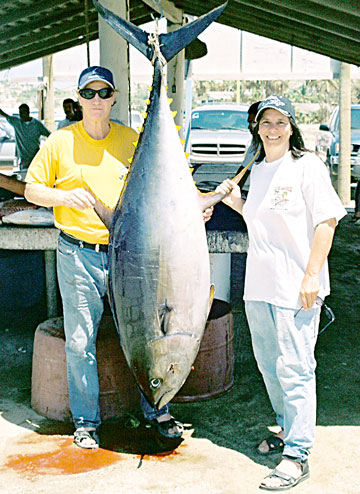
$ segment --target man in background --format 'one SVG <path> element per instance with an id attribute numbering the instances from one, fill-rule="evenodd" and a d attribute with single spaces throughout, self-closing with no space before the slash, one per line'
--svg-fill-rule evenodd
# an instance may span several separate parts
<path id="1" fill-rule="evenodd" d="M 76 103 L 73 99 L 69 98 L 67 98 L 63 100 L 63 108 L 65 115 L 66 118 L 62 120 L 58 123 L 57 129 L 63 128 L 68 126 L 81 119 L 76 111 Z"/>
<path id="2" fill-rule="evenodd" d="M 9 124 L 13 126 L 15 133 L 15 138 L 17 155 L 20 161 L 19 165 L 21 178 L 24 178 L 27 170 L 32 160 L 40 148 L 40 137 L 45 136 L 46 137 L 50 135 L 50 131 L 43 125 L 41 121 L 30 116 L 30 107 L 24 103 L 19 106 L 19 116 L 11 116 L 0 109 L 0 115 L 6 118 Z"/>

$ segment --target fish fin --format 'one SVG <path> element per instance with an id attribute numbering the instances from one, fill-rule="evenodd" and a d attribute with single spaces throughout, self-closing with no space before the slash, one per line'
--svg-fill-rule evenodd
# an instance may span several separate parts
<path id="1" fill-rule="evenodd" d="M 159 319 L 161 331 L 165 335 L 167 334 L 169 313 L 170 314 L 173 310 L 173 308 L 169 306 L 166 300 L 165 299 L 165 303 L 161 304 L 158 310 Z"/>
<path id="2" fill-rule="evenodd" d="M 115 31 L 136 48 L 151 61 L 153 57 L 154 50 L 148 43 L 148 34 L 140 28 L 128 21 L 120 17 L 101 5 L 97 0 L 93 0 L 93 4 L 103 18 Z"/>
<path id="3" fill-rule="evenodd" d="M 171 113 L 173 117 L 174 119 L 177 114 L 177 110 L 172 111 Z"/>
<path id="4" fill-rule="evenodd" d="M 161 48 L 161 52 L 167 62 L 188 45 L 220 15 L 227 5 L 227 2 L 192 22 L 173 32 L 159 35 L 159 39 Z M 130 22 L 120 17 L 104 7 L 96 0 L 93 0 L 93 4 L 103 18 L 115 31 L 136 48 L 151 61 L 153 60 L 154 50 L 148 42 L 148 33 Z"/>
<path id="5" fill-rule="evenodd" d="M 168 98 L 169 105 L 173 102 L 173 98 Z"/>
<path id="6" fill-rule="evenodd" d="M 227 2 L 205 14 L 194 21 L 185 25 L 177 30 L 170 33 L 160 34 L 159 39 L 160 40 L 161 52 L 167 62 L 173 58 L 178 53 L 189 44 L 214 21 L 219 17 L 227 5 Z"/>
<path id="7" fill-rule="evenodd" d="M 93 195 L 96 201 L 95 211 L 108 229 L 110 225 L 113 213 L 120 196 L 128 170 L 121 162 L 111 167 L 83 165 L 81 167 L 81 177 L 84 188 Z"/>
<path id="8" fill-rule="evenodd" d="M 92 190 L 89 187 L 85 186 L 86 190 L 92 194 L 95 199 L 95 204 L 94 209 L 96 213 L 100 219 L 104 224 L 110 232 L 110 228 L 114 212 L 114 209 L 112 209 L 107 206 L 98 198 L 96 196 Z"/>
<path id="9" fill-rule="evenodd" d="M 179 130 L 183 127 L 180 125 L 176 125 L 176 126 L 177 131 L 181 131 Z"/>
<path id="10" fill-rule="evenodd" d="M 209 309 L 208 316 L 209 314 L 210 313 L 214 298 L 215 294 L 215 285 L 213 284 L 211 284 L 210 289 L 209 305 Z"/>

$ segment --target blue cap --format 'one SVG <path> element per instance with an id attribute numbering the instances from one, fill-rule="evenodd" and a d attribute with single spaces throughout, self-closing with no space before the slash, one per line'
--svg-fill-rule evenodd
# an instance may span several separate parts
<path id="1" fill-rule="evenodd" d="M 106 83 L 115 90 L 115 83 L 114 85 L 113 75 L 111 71 L 103 67 L 99 66 L 92 66 L 83 70 L 80 75 L 78 82 L 78 89 L 82 89 L 88 84 L 95 81 L 102 81 Z"/>
<path id="2" fill-rule="evenodd" d="M 286 98 L 281 96 L 275 95 L 271 95 L 265 99 L 260 102 L 256 116 L 256 121 L 258 121 L 261 114 L 267 109 L 271 108 L 276 110 L 280 112 L 286 116 L 290 118 L 295 122 L 296 118 L 295 117 L 295 111 L 290 101 Z"/>

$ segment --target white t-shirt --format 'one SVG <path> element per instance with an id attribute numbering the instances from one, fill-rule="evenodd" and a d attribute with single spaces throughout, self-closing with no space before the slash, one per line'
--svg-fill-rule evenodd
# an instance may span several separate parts
<path id="1" fill-rule="evenodd" d="M 332 186 L 328 172 L 323 162 L 314 153 L 306 153 L 300 158 L 294 161 L 289 150 L 281 159 L 268 163 L 265 160 L 258 164 L 253 165 L 251 173 L 251 187 L 243 209 L 243 215 L 247 225 L 249 236 L 249 246 L 247 260 L 244 296 L 244 300 L 262 301 L 286 308 L 300 308 L 301 304 L 299 292 L 309 258 L 316 225 L 333 217 L 338 221 L 346 215 L 346 211 Z M 325 262 L 320 275 L 320 288 L 319 295 L 323 300 L 330 292 L 329 278 L 327 262 Z"/>

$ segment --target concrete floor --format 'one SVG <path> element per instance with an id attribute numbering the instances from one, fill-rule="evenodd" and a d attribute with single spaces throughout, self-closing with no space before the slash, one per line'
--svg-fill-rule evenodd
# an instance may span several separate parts
<path id="1" fill-rule="evenodd" d="M 247 494 L 259 492 L 258 485 L 280 459 L 277 455 L 265 458 L 256 454 L 255 447 L 259 440 L 268 433 L 267 428 L 273 420 L 262 382 L 252 361 L 247 359 L 236 365 L 235 385 L 231 391 L 219 397 L 206 401 L 173 405 L 173 413 L 188 424 L 182 441 L 163 440 L 153 429 L 146 427 L 139 415 L 126 415 L 116 422 L 108 422 L 103 425 L 100 433 L 102 448 L 95 452 L 81 450 L 72 444 L 72 424 L 49 420 L 35 413 L 30 406 L 32 332 L 9 329 L 0 333 L 1 361 L 0 436 L 0 494 L 68 494 L 72 493 L 143 494 Z M 316 433 L 316 443 L 311 456 L 311 479 L 296 487 L 297 494 L 360 494 L 360 471 L 358 465 L 358 454 L 360 435 L 359 412 L 354 410 L 352 425 L 338 419 L 339 425 L 331 425 L 333 420 L 322 415 Z M 235 324 L 242 323 L 243 315 L 235 313 Z"/>

